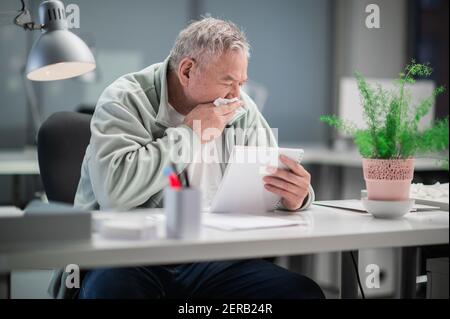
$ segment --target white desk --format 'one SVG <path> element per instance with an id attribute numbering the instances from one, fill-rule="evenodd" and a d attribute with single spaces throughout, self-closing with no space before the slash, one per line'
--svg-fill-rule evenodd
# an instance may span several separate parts
<path id="1" fill-rule="evenodd" d="M 285 144 L 281 147 L 303 148 L 306 152 L 302 161 L 303 164 L 324 165 L 353 168 L 362 168 L 362 158 L 356 149 L 350 150 L 334 150 L 320 144 L 307 144 L 303 145 L 291 144 Z M 436 160 L 428 158 L 416 158 L 415 163 L 415 171 L 429 171 L 442 170 L 442 168 Z"/>
<path id="2" fill-rule="evenodd" d="M 201 238 L 189 241 L 164 239 L 145 241 L 129 241 L 107 240 L 100 238 L 95 234 L 90 242 L 78 243 L 32 243 L 25 245 L 0 245 L 0 273 L 8 273 L 15 269 L 45 268 L 62 267 L 72 263 L 85 267 L 146 265 L 224 259 L 263 257 L 282 255 L 310 254 L 322 252 L 339 251 L 347 252 L 365 248 L 398 247 L 414 247 L 426 245 L 445 244 L 449 242 L 449 213 L 441 211 L 409 214 L 401 220 L 380 220 L 372 218 L 371 215 L 318 206 L 313 206 L 310 210 L 294 215 L 283 213 L 281 218 L 306 220 L 308 225 L 258 230 L 236 231 L 230 232 L 204 228 Z M 351 276 L 354 271 L 343 266 L 342 275 L 348 291 L 342 291 L 343 296 L 355 296 L 357 286 Z M 151 213 L 158 214 L 161 210 L 150 210 Z M 2 275 L 3 281 L 8 276 Z"/>
<path id="3" fill-rule="evenodd" d="M 39 175 L 39 168 L 37 156 L 37 152 L 35 148 L 26 148 L 22 150 L 0 150 L 0 175 Z"/>
<path id="4" fill-rule="evenodd" d="M 22 150 L 0 150 L 0 175 L 7 175 L 12 176 L 13 204 L 18 206 L 20 195 L 20 176 L 27 175 L 31 175 L 35 176 L 39 175 L 39 167 L 38 160 L 37 151 L 35 147 L 30 147 Z"/>

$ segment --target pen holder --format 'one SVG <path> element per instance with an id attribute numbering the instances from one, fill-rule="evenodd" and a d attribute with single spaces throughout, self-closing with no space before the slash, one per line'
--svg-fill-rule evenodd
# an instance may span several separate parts
<path id="1" fill-rule="evenodd" d="M 178 189 L 166 188 L 164 192 L 164 204 L 166 220 L 166 234 L 167 238 L 186 239 L 194 239 L 200 236 L 201 228 L 201 201 L 200 190 L 193 188 L 184 188 Z"/>

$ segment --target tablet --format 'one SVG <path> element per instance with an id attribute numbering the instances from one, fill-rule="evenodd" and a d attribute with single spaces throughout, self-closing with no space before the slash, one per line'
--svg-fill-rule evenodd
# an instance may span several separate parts
<path id="1" fill-rule="evenodd" d="M 248 213 L 274 210 L 281 198 L 281 197 L 265 189 L 264 185 L 263 176 L 270 175 L 267 169 L 269 165 L 274 167 L 283 168 L 287 168 L 279 159 L 279 155 L 284 155 L 300 163 L 304 153 L 303 149 L 276 148 L 264 147 L 235 146 L 231 153 L 229 161 L 220 185 L 216 194 L 213 200 L 209 211 L 217 213 L 236 212 Z"/>

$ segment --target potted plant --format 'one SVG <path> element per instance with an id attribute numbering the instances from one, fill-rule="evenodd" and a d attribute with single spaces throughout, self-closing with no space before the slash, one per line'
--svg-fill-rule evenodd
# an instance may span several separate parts
<path id="1" fill-rule="evenodd" d="M 324 122 L 340 131 L 344 132 L 353 137 L 354 142 L 363 158 L 363 171 L 369 200 L 377 200 L 400 201 L 409 199 L 410 187 L 414 171 L 414 157 L 418 155 L 424 155 L 436 157 L 442 162 L 444 167 L 448 170 L 449 123 L 447 118 L 435 121 L 428 127 L 422 130 L 419 129 L 419 122 L 430 110 L 436 97 L 444 92 L 444 88 L 440 86 L 434 90 L 432 95 L 422 100 L 416 105 L 412 105 L 411 96 L 406 85 L 415 83 L 415 78 L 431 76 L 432 70 L 429 65 L 419 64 L 413 60 L 399 76 L 395 83 L 395 90 L 391 91 L 383 89 L 380 85 L 370 86 L 359 73 L 355 74 L 362 104 L 364 117 L 367 127 L 362 129 L 354 124 L 333 115 L 327 115 L 320 118 Z"/>

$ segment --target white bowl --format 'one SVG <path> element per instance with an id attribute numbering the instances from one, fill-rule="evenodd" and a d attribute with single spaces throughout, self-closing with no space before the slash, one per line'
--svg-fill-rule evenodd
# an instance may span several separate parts
<path id="1" fill-rule="evenodd" d="M 407 213 L 411 211 L 415 203 L 415 199 L 410 199 L 402 201 L 386 201 L 374 200 L 362 199 L 362 203 L 365 209 L 376 218 L 381 218 L 390 219 L 399 218 L 403 216 Z"/>

